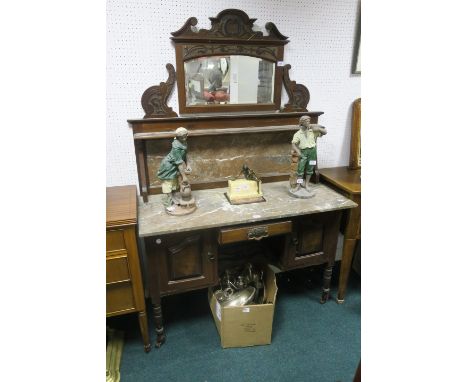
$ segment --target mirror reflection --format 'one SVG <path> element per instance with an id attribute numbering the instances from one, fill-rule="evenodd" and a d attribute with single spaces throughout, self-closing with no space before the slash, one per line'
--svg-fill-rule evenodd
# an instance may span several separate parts
<path id="1" fill-rule="evenodd" d="M 275 63 L 251 56 L 230 55 L 226 56 L 219 56 L 201 57 L 184 62 L 185 74 L 186 106 L 220 104 L 273 104 L 273 98 Z"/>

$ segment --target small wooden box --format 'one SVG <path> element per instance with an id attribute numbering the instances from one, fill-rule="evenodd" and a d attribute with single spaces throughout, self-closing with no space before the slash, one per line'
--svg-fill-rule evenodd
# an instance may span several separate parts
<path id="1" fill-rule="evenodd" d="M 260 202 L 264 201 L 264 200 L 261 188 L 261 181 L 250 180 L 244 179 L 237 179 L 235 180 L 228 180 L 228 190 L 226 195 L 231 204 L 242 204 Z"/>

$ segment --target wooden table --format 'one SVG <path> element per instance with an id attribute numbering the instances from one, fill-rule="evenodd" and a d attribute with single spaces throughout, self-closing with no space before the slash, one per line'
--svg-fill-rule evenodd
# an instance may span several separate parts
<path id="1" fill-rule="evenodd" d="M 321 181 L 336 190 L 344 196 L 354 201 L 359 207 L 347 211 L 343 216 L 343 229 L 344 236 L 343 251 L 340 271 L 338 295 L 337 299 L 338 303 L 343 303 L 354 251 L 356 246 L 357 240 L 360 240 L 361 230 L 361 223 L 360 219 L 361 215 L 361 169 L 351 170 L 346 167 L 337 167 L 335 168 L 328 168 L 320 170 Z"/>
<path id="2" fill-rule="evenodd" d="M 140 198 L 139 209 L 139 235 L 144 238 L 147 258 L 148 282 L 151 297 L 157 337 L 156 346 L 160 346 L 166 341 L 162 320 L 161 297 L 213 286 L 218 283 L 218 270 L 228 257 L 233 261 L 244 261 L 242 256 L 260 245 L 259 252 L 267 254 L 269 262 L 275 264 L 282 271 L 325 264 L 321 302 L 324 303 L 328 298 L 342 211 L 356 207 L 355 203 L 320 183 L 314 187 L 315 196 L 310 199 L 294 198 L 288 194 L 288 182 L 264 183 L 262 189 L 266 202 L 240 205 L 230 205 L 224 194 L 225 188 L 202 190 L 192 192 L 199 208 L 193 213 L 185 216 L 170 216 L 165 213 L 161 201 L 162 195 L 149 195 L 147 204 Z"/>
<path id="3" fill-rule="evenodd" d="M 121 186 L 119 187 L 109 187 L 105 190 L 107 195 L 106 222 L 106 311 L 107 317 L 131 313 L 138 313 L 140 329 L 144 344 L 144 348 L 147 353 L 151 348 L 149 336 L 145 303 L 136 237 L 137 211 L 137 198 L 135 186 Z"/>

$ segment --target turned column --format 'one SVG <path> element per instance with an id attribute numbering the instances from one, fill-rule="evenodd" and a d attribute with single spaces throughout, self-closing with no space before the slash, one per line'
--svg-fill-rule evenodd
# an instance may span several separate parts
<path id="1" fill-rule="evenodd" d="M 327 265 L 324 270 L 323 277 L 323 281 L 322 294 L 321 298 L 320 303 L 324 303 L 328 300 L 330 292 L 330 287 L 331 279 L 332 275 L 333 265 Z"/>
<path id="2" fill-rule="evenodd" d="M 140 311 L 138 316 L 140 329 L 144 344 L 144 351 L 148 353 L 151 349 L 151 344 L 148 331 L 147 316 L 145 311 Z"/>

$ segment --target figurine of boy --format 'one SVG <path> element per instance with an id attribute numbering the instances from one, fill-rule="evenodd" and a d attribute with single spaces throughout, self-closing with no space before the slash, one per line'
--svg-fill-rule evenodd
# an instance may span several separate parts
<path id="1" fill-rule="evenodd" d="M 299 125 L 300 129 L 294 134 L 292 141 L 292 148 L 299 158 L 297 170 L 297 184 L 295 188 L 290 191 L 295 192 L 299 191 L 300 187 L 304 187 L 307 191 L 311 192 L 310 181 L 311 177 L 317 164 L 317 137 L 327 134 L 327 130 L 323 126 L 316 124 L 310 124 L 310 116 L 302 116 L 299 121 Z M 304 180 L 304 172 L 305 174 L 305 183 Z"/>
<path id="2" fill-rule="evenodd" d="M 177 201 L 175 198 L 175 193 L 179 188 L 179 176 L 181 176 L 183 183 L 188 183 L 186 174 L 190 174 L 192 170 L 188 164 L 187 166 L 187 142 L 188 130 L 183 127 L 178 127 L 175 132 L 175 137 L 172 143 L 172 148 L 168 155 L 165 156 L 161 163 L 157 176 L 161 181 L 162 185 L 163 199 L 163 204 L 167 212 L 170 213 L 175 211 Z"/>

